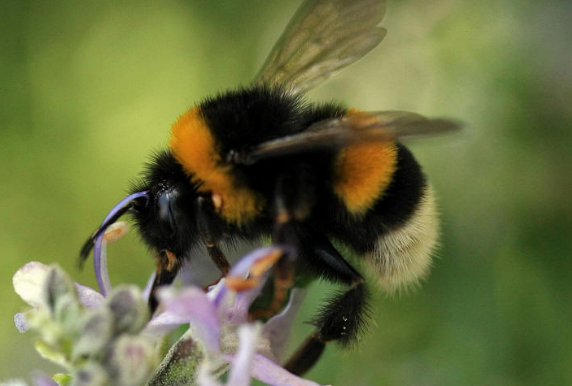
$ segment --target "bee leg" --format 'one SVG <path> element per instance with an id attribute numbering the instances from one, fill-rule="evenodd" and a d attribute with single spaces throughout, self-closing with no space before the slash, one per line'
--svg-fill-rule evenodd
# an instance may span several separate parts
<path id="1" fill-rule="evenodd" d="M 286 218 L 288 220 L 282 222 L 280 218 L 277 219 L 274 234 L 274 244 L 288 245 L 293 247 L 293 250 L 284 253 L 276 263 L 273 269 L 273 289 L 274 287 L 273 299 L 266 309 L 255 312 L 252 316 L 253 318 L 270 317 L 278 313 L 285 303 L 288 292 L 293 285 L 294 281 L 296 266 L 296 260 L 298 252 L 298 241 L 295 230 L 294 223 L 289 215 L 285 215 L 282 219 Z"/>
<path id="2" fill-rule="evenodd" d="M 270 317 L 278 313 L 285 303 L 288 293 L 294 283 L 297 255 L 299 246 L 299 240 L 296 229 L 298 224 L 306 217 L 310 210 L 314 190 L 308 173 L 302 171 L 296 175 L 284 174 L 277 179 L 275 187 L 273 208 L 274 224 L 272 239 L 274 245 L 285 245 L 289 247 L 275 264 L 273 270 L 273 297 L 269 305 L 263 309 L 257 310 L 249 315 L 251 320 Z"/>
<path id="3" fill-rule="evenodd" d="M 181 260 L 172 252 L 168 250 L 162 250 L 157 253 L 157 259 L 156 276 L 151 288 L 148 304 L 151 314 L 153 314 L 159 304 L 156 296 L 156 292 L 160 286 L 172 284 L 181 267 Z"/>
<path id="4" fill-rule="evenodd" d="M 230 265 L 224 254 L 217 245 L 213 244 L 207 244 L 207 251 L 210 257 L 217 267 L 221 272 L 221 278 L 226 276 L 230 269 Z"/>
<path id="5" fill-rule="evenodd" d="M 285 369 L 296 375 L 302 375 L 308 371 L 318 360 L 322 354 L 327 343 L 337 340 L 343 344 L 347 344 L 353 340 L 352 334 L 356 334 L 360 324 L 362 323 L 361 308 L 363 305 L 366 292 L 363 284 L 359 284 L 347 292 L 339 299 L 331 299 L 324 310 L 318 318 L 316 323 L 318 330 L 305 340 L 301 346 L 290 358 L 284 365 Z"/>
<path id="6" fill-rule="evenodd" d="M 215 210 L 211 201 L 207 200 L 203 197 L 198 197 L 197 202 L 197 207 L 196 220 L 200 235 L 203 242 L 207 249 L 210 258 L 221 272 L 221 277 L 225 277 L 230 269 L 230 265 L 224 254 L 217 245 L 222 237 L 222 229 L 219 228 L 219 222 L 216 221 L 217 217 L 213 210 Z"/>
<path id="7" fill-rule="evenodd" d="M 220 270 L 221 274 L 219 278 L 203 287 L 206 293 L 209 287 L 217 284 L 222 278 L 226 277 L 230 269 L 230 265 L 227 260 L 224 254 L 217 245 L 207 244 L 207 251 L 211 259 L 215 264 L 219 270 Z"/>
<path id="8" fill-rule="evenodd" d="M 320 276 L 330 281 L 343 283 L 349 286 L 348 290 L 328 300 L 318 316 L 313 321 L 317 329 L 302 345 L 293 355 L 284 366 L 290 372 L 300 375 L 309 370 L 317 361 L 321 355 L 327 343 L 331 341 L 337 341 L 345 345 L 354 341 L 365 322 L 364 315 L 367 310 L 367 290 L 363 278 L 339 253 L 324 235 L 306 227 L 303 232 L 299 232 L 303 255 L 303 264 Z"/>
<path id="9" fill-rule="evenodd" d="M 311 212 L 311 210 L 315 203 L 316 191 L 315 189 L 316 183 L 314 179 L 312 170 L 300 169 L 297 174 L 286 174 L 281 176 L 277 179 L 274 193 L 273 212 L 274 219 L 273 242 L 279 244 L 288 244 L 296 248 L 300 247 L 296 228 L 305 221 Z"/>
<path id="10" fill-rule="evenodd" d="M 285 369 L 297 375 L 301 375 L 308 371 L 318 360 L 323 352 L 327 343 L 334 341 L 338 341 L 343 344 L 349 344 L 355 339 L 360 328 L 363 323 L 363 312 L 366 307 L 365 302 L 367 295 L 366 286 L 362 283 L 356 283 L 345 293 L 340 297 L 336 299 L 330 299 L 320 314 L 313 323 L 317 326 L 317 329 L 311 336 L 306 339 L 302 345 L 290 358 L 284 366 Z"/>

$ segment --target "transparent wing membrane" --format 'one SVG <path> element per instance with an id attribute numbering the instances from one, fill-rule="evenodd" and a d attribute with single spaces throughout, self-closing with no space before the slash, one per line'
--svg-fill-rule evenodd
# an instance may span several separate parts
<path id="1" fill-rule="evenodd" d="M 385 0 L 306 0 L 292 19 L 272 50 L 255 81 L 271 85 L 276 84 L 285 86 L 295 92 L 304 92 L 325 80 L 339 70 L 358 60 L 380 43 L 387 33 L 384 29 L 377 27 L 385 14 L 386 4 Z"/>

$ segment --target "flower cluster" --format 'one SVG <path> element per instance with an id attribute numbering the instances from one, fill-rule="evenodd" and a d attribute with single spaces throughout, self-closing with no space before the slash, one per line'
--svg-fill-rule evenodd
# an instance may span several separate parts
<path id="1" fill-rule="evenodd" d="M 290 385 L 313 386 L 318 384 L 291 374 L 278 364 L 282 357 L 293 319 L 303 298 L 303 289 L 292 289 L 287 307 L 264 323 L 249 321 L 248 310 L 263 288 L 269 269 L 282 251 L 274 247 L 260 248 L 245 256 L 232 267 L 227 280 L 221 280 L 205 292 L 202 288 L 190 285 L 176 289 L 172 287 L 161 289 L 158 294 L 160 304 L 159 311 L 150 320 L 147 307 L 150 285 L 142 291 L 134 286 L 111 287 L 106 266 L 106 244 L 125 233 L 127 226 L 122 223 L 107 231 L 101 246 L 101 259 L 98 263 L 98 283 L 105 283 L 105 295 L 91 288 L 75 283 L 57 266 L 49 266 L 36 262 L 28 263 L 13 276 L 15 292 L 33 308 L 15 316 L 16 327 L 22 332 L 30 330 L 37 334 L 36 348 L 42 356 L 62 366 L 66 373 L 48 377 L 39 373 L 34 376 L 34 384 L 38 386 L 59 385 L 171 385 L 180 384 L 206 386 L 221 386 L 220 375 L 227 373 L 225 386 L 249 386 L 252 377 L 270 385 Z M 256 277 L 255 284 L 246 290 L 235 291 L 232 281 Z M 173 331 L 180 333 L 175 343 L 169 347 L 168 342 L 172 342 Z M 180 336 L 181 326 L 187 329 Z"/>
<path id="2" fill-rule="evenodd" d="M 39 336 L 35 344 L 38 352 L 44 357 L 62 366 L 69 374 L 55 376 L 56 382 L 64 384 L 72 379 L 83 380 L 84 385 L 102 385 L 107 384 L 130 385 L 143 385 L 158 362 L 155 347 L 155 340 L 141 333 L 149 318 L 146 301 L 139 290 L 133 286 L 120 286 L 114 290 L 105 298 L 93 289 L 76 284 L 57 266 L 49 266 L 36 262 L 31 262 L 22 267 L 14 276 L 14 287 L 17 293 L 34 308 L 24 313 L 16 314 L 15 319 L 16 327 L 22 332 L 29 330 L 35 331 Z"/>

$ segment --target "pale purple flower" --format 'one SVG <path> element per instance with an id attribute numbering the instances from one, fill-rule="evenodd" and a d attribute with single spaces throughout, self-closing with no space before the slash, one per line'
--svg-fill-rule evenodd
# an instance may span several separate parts
<path id="1" fill-rule="evenodd" d="M 61 270 L 36 262 L 28 263 L 14 275 L 14 289 L 33 309 L 15 316 L 16 327 L 22 332 L 28 329 L 30 315 L 36 330 L 45 323 L 45 309 L 61 309 L 83 320 L 81 327 L 75 326 L 74 345 L 63 364 L 77 376 L 102 377 L 114 376 L 122 384 L 142 385 L 145 379 L 135 377 L 139 364 L 151 365 L 149 352 L 155 350 L 151 344 L 181 325 L 190 324 L 189 330 L 177 343 L 183 343 L 186 339 L 199 349 L 187 354 L 189 363 L 199 360 L 199 365 L 188 378 L 202 386 L 219 386 L 221 372 L 229 371 L 226 386 L 248 386 L 252 377 L 271 385 L 317 386 L 314 382 L 303 379 L 288 372 L 278 364 L 282 357 L 293 319 L 303 299 L 304 291 L 296 288 L 291 291 L 287 307 L 264 324 L 247 320 L 249 307 L 260 293 L 273 262 L 269 257 L 277 257 L 282 250 L 276 247 L 259 248 L 240 259 L 231 269 L 227 277 L 231 280 L 245 280 L 255 267 L 259 275 L 250 289 L 234 292 L 224 278 L 206 292 L 202 288 L 190 285 L 177 290 L 173 287 L 161 288 L 158 293 L 160 305 L 155 316 L 147 323 L 140 317 L 147 312 L 141 308 L 147 300 L 154 277 L 151 277 L 143 293 L 132 287 L 114 290 L 110 283 L 106 261 L 106 245 L 122 236 L 128 228 L 125 222 L 106 224 L 105 231 L 96 234 L 96 273 L 102 293 L 70 281 L 67 291 L 65 281 L 52 279 Z M 74 358 L 81 358 L 94 352 L 107 353 L 108 358 L 100 364 L 92 361 L 78 369 L 74 367 Z M 162 371 L 171 359 L 168 354 L 152 379 L 176 380 L 176 372 Z M 55 332 L 40 331 L 48 343 L 57 341 L 63 331 L 57 320 L 50 322 Z M 56 303 L 60 293 L 68 297 L 59 304 L 47 304 L 46 290 L 56 293 Z M 123 359 L 125 352 L 141 351 L 148 354 Z M 69 306 L 74 300 L 85 310 L 94 312 L 85 317 L 80 309 Z M 177 344 L 171 350 L 177 350 Z"/>
<path id="2" fill-rule="evenodd" d="M 27 303 L 34 308 L 30 311 L 21 313 L 17 313 L 14 317 L 16 327 L 21 332 L 25 332 L 29 327 L 26 316 L 38 308 L 46 306 L 44 296 L 46 281 L 52 268 L 49 266 L 39 262 L 32 261 L 26 264 L 16 272 L 13 278 L 13 285 L 16 293 Z M 129 227 L 126 222 L 117 222 L 106 228 L 106 232 L 102 233 L 99 241 L 100 245 L 98 256 L 99 261 L 97 265 L 99 271 L 95 273 L 98 280 L 106 294 L 112 290 L 110 283 L 106 260 L 106 247 L 107 243 L 116 241 L 128 231 Z M 104 295 L 91 288 L 78 283 L 74 283 L 75 288 L 80 302 L 83 306 L 89 309 L 99 307 L 104 300 Z"/>
<path id="3" fill-rule="evenodd" d="M 149 199 L 149 194 L 145 191 L 141 191 L 130 195 L 122 200 L 116 205 L 112 209 L 105 218 L 101 226 L 92 237 L 94 244 L 94 257 L 93 261 L 97 282 L 101 292 L 104 297 L 111 288 L 107 271 L 106 252 L 106 242 L 111 240 L 106 240 L 105 236 L 109 234 L 109 228 L 125 211 L 128 205 L 134 200 L 142 198 Z M 127 229 L 118 236 L 111 241 L 115 241 L 127 231 Z"/>
<path id="4" fill-rule="evenodd" d="M 17 294 L 27 303 L 34 308 L 28 311 L 15 314 L 14 319 L 16 327 L 20 332 L 24 332 L 28 330 L 29 326 L 26 315 L 29 315 L 38 308 L 46 306 L 43 293 L 46 280 L 52 268 L 40 262 L 33 261 L 26 264 L 16 272 L 13 278 L 13 286 Z M 100 306 L 105 298 L 100 293 L 89 287 L 74 282 L 80 303 L 87 308 L 95 308 Z"/>
<path id="5" fill-rule="evenodd" d="M 221 385 L 212 373 L 217 373 L 223 363 L 230 364 L 230 369 L 227 385 L 238 386 L 249 385 L 251 376 L 270 385 L 289 385 L 316 386 L 316 383 L 296 376 L 283 369 L 277 362 L 281 358 L 293 319 L 303 299 L 304 294 L 302 289 L 293 289 L 287 306 L 281 313 L 269 319 L 265 325 L 258 323 L 248 323 L 248 309 L 261 290 L 264 283 L 264 278 L 252 289 L 236 293 L 227 287 L 225 279 L 221 279 L 217 285 L 211 287 L 207 293 L 196 287 L 190 286 L 178 291 L 171 288 L 166 288 L 159 291 L 159 299 L 165 311 L 152 319 L 143 332 L 152 335 L 161 334 L 183 323 L 190 323 L 190 330 L 194 338 L 205 346 L 206 356 L 200 367 L 197 380 L 200 386 Z M 228 277 L 246 277 L 252 265 L 278 249 L 269 247 L 258 249 L 247 255 L 231 268 Z"/>

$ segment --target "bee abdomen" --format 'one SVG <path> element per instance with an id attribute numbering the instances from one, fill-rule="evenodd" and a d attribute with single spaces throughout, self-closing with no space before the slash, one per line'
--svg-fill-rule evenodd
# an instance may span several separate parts
<path id="1" fill-rule="evenodd" d="M 439 226 L 435 201 L 433 191 L 430 185 L 426 185 L 423 190 L 418 204 L 412 215 L 400 226 L 380 235 L 371 252 L 366 253 L 365 260 L 371 268 L 373 275 L 377 278 L 380 285 L 390 293 L 405 289 L 418 283 L 420 279 L 427 275 L 432 261 L 431 256 L 438 244 Z"/>

